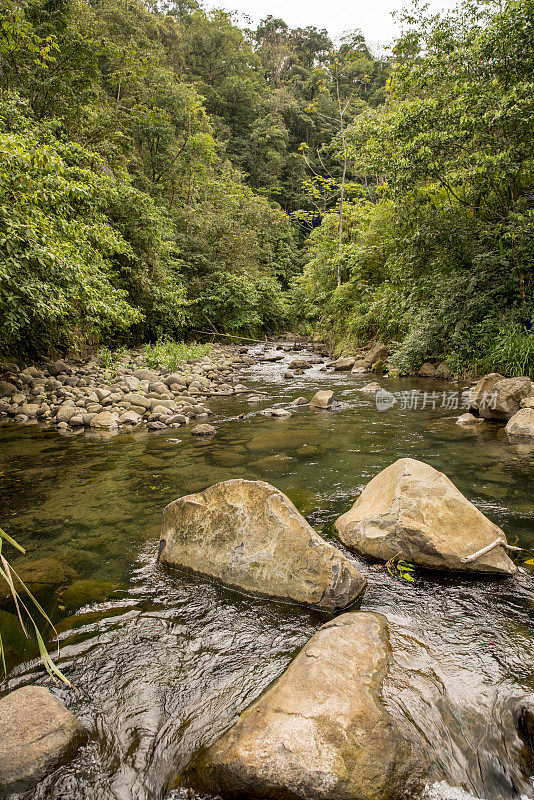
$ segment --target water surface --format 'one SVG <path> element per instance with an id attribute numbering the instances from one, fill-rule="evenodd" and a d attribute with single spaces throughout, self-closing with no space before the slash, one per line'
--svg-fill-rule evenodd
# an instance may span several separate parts
<path id="1" fill-rule="evenodd" d="M 0 488 L 2 525 L 36 557 L 51 555 L 71 565 L 78 574 L 78 583 L 50 611 L 61 634 L 61 666 L 78 691 L 57 686 L 52 689 L 89 729 L 91 740 L 76 759 L 31 793 L 32 800 L 150 800 L 186 795 L 175 786 L 196 751 L 216 738 L 281 673 L 299 649 L 327 618 L 316 612 L 231 592 L 208 580 L 178 573 L 170 576 L 155 566 L 162 510 L 172 499 L 233 477 L 267 480 L 286 493 L 317 530 L 330 539 L 333 520 L 347 510 L 368 480 L 399 457 L 417 457 L 446 473 L 466 496 L 522 546 L 534 547 L 534 444 L 509 441 L 501 425 L 456 426 L 455 419 L 463 409 L 450 408 L 452 384 L 419 379 L 379 380 L 399 401 L 389 410 L 379 413 L 373 396 L 357 392 L 370 378 L 321 371 L 320 365 L 288 382 L 282 376 L 293 353 L 282 362 L 258 364 L 249 370 L 246 383 L 269 394 L 265 402 L 249 406 L 244 395 L 210 400 L 217 437 L 196 441 L 187 428 L 156 433 L 133 432 L 106 439 L 62 435 L 33 426 L 0 426 Z M 413 586 L 349 555 L 370 578 L 361 608 L 388 614 L 396 657 L 384 694 L 388 705 L 401 707 L 426 740 L 433 767 L 431 796 L 464 798 L 463 792 L 490 800 L 530 794 L 525 757 L 513 727 L 512 710 L 517 699 L 534 688 L 532 665 L 534 652 L 534 575 L 527 565 L 515 579 L 493 581 L 418 572 Z M 303 406 L 288 419 L 265 418 L 258 409 L 287 404 L 300 394 L 310 398 L 318 388 L 333 388 L 343 404 L 334 412 L 317 412 Z M 10 649 L 11 675 L 3 692 L 34 681 L 51 684 L 20 636 Z M 413 390 L 428 393 L 413 409 Z M 259 347 L 254 352 L 277 352 Z"/>

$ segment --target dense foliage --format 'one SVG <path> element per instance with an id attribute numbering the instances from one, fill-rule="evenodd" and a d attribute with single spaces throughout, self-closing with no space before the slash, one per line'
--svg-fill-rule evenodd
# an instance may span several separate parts
<path id="1" fill-rule="evenodd" d="M 457 372 L 468 366 L 534 375 L 534 136 L 534 4 L 529 0 L 492 4 L 469 0 L 446 15 L 430 17 L 417 10 L 405 18 L 406 32 L 396 45 L 387 103 L 377 108 L 366 108 L 349 127 L 346 138 L 349 161 L 357 178 L 345 215 L 341 242 L 337 236 L 339 211 L 329 211 L 309 238 L 309 262 L 295 289 L 295 297 L 315 326 L 350 346 L 377 337 L 398 342 L 394 359 L 399 370 L 411 371 L 430 358 L 446 358 Z"/>
<path id="2" fill-rule="evenodd" d="M 339 130 L 338 101 L 342 97 L 344 121 L 349 122 L 364 104 L 382 102 L 387 67 L 370 54 L 360 36 L 335 48 L 325 32 L 311 28 L 291 30 L 282 21 L 268 18 L 254 31 L 242 31 L 225 11 L 205 12 L 194 2 L 158 6 L 139 0 L 0 0 L 0 351 L 34 354 L 177 335 L 200 328 L 236 331 L 270 330 L 288 323 L 288 304 L 284 294 L 299 267 L 299 249 L 304 233 L 291 217 L 292 212 L 315 212 L 308 184 L 311 174 L 334 182 L 340 171 L 331 146 Z"/>

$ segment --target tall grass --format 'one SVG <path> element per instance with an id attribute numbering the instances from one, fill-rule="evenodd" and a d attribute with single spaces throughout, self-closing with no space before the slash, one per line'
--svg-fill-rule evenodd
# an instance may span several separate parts
<path id="1" fill-rule="evenodd" d="M 507 376 L 527 376 L 534 380 L 534 332 L 528 330 L 518 323 L 511 323 L 506 326 L 501 327 L 495 340 L 487 353 L 484 366 L 487 371 L 497 371 Z"/>
<path id="2" fill-rule="evenodd" d="M 212 348 L 211 344 L 202 344 L 178 342 L 163 338 L 158 340 L 152 345 L 146 345 L 145 352 L 147 365 L 152 368 L 166 368 L 172 370 L 176 369 L 187 360 L 192 360 L 199 359 L 207 355 L 211 352 Z"/>

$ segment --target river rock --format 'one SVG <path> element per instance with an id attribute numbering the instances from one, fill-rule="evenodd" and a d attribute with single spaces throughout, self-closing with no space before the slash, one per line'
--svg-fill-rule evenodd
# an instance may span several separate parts
<path id="1" fill-rule="evenodd" d="M 4 797 L 29 790 L 58 767 L 70 761 L 87 738 L 87 733 L 75 716 L 44 687 L 36 686 L 25 686 L 0 699 L 0 796 Z"/>
<path id="2" fill-rule="evenodd" d="M 26 593 L 20 582 L 21 580 L 36 598 L 40 598 L 52 592 L 58 588 L 70 584 L 76 574 L 74 570 L 55 559 L 46 557 L 41 559 L 31 561 L 27 560 L 18 562 L 13 565 L 20 579 L 19 581 L 13 574 L 13 580 L 16 590 L 24 597 Z M 11 600 L 12 595 L 7 582 L 4 578 L 0 576 L 0 604 L 4 605 Z"/>
<path id="3" fill-rule="evenodd" d="M 529 407 L 521 408 L 521 409 L 510 418 L 505 428 L 507 434 L 516 436 L 529 437 L 534 437 L 534 409 Z"/>
<path id="4" fill-rule="evenodd" d="M 381 343 L 377 343 L 359 360 L 355 362 L 351 370 L 353 374 L 361 374 L 372 369 L 374 365 L 385 360 L 387 357 L 389 352 L 387 346 Z"/>
<path id="5" fill-rule="evenodd" d="M 215 435 L 217 431 L 215 427 L 209 424 L 203 424 L 196 425 L 191 431 L 191 435 L 201 437 L 206 436 L 211 436 Z"/>
<path id="6" fill-rule="evenodd" d="M 457 419 L 456 424 L 461 425 L 468 425 L 480 423 L 484 423 L 484 419 L 476 416 L 469 412 L 466 412 Z"/>
<path id="7" fill-rule="evenodd" d="M 351 370 L 355 363 L 355 358 L 351 357 L 341 357 L 334 361 L 332 365 L 336 371 L 346 371 Z"/>
<path id="8" fill-rule="evenodd" d="M 382 388 L 378 382 L 372 382 L 368 384 L 367 384 L 360 389 L 362 392 L 375 394 L 376 392 L 381 391 Z"/>
<path id="9" fill-rule="evenodd" d="M 90 428 L 98 428 L 112 430 L 117 428 L 118 426 L 117 418 L 114 413 L 107 411 L 102 411 L 95 414 L 95 416 L 91 419 L 90 424 Z"/>
<path id="10" fill-rule="evenodd" d="M 16 393 L 17 389 L 15 385 L 11 383 L 6 381 L 0 380 L 0 397 L 10 397 Z"/>
<path id="11" fill-rule="evenodd" d="M 226 585 L 328 611 L 343 608 L 355 601 L 365 588 L 366 580 L 340 551 L 325 541 L 316 533 L 284 494 L 266 482 L 235 479 L 219 483 L 200 493 L 179 498 L 165 508 L 160 549 L 160 562 L 189 568 L 217 579 Z"/>
<path id="12" fill-rule="evenodd" d="M 144 381 L 148 381 L 150 384 L 156 380 L 156 374 L 152 371 L 146 369 L 140 368 L 142 369 L 136 369 L 133 374 L 140 382 Z"/>
<path id="13" fill-rule="evenodd" d="M 308 405 L 309 401 L 305 397 L 301 396 L 291 402 L 290 406 L 299 406 Z"/>
<path id="14" fill-rule="evenodd" d="M 49 364 L 48 364 L 46 368 L 49 374 L 54 377 L 62 373 L 66 374 L 70 374 L 72 370 L 67 363 L 61 360 L 58 360 Z"/>
<path id="15" fill-rule="evenodd" d="M 497 419 L 504 420 L 509 419 L 520 409 L 522 400 L 534 394 L 534 386 L 529 377 L 504 378 L 496 372 L 483 377 L 474 387 L 470 395 L 470 410 L 476 410 L 483 417 L 487 419 Z"/>
<path id="16" fill-rule="evenodd" d="M 401 458 L 382 471 L 369 482 L 352 508 L 334 523 L 340 539 L 347 547 L 360 555 L 381 561 L 399 557 L 420 566 L 432 569 L 491 573 L 511 576 L 518 570 L 501 546 L 472 562 L 464 563 L 461 559 L 485 547 L 504 535 L 503 531 L 466 499 L 446 476 L 429 465 L 411 458 Z"/>
<path id="17" fill-rule="evenodd" d="M 275 798 L 279 800 L 397 800 L 421 795 L 426 760 L 416 745 L 409 740 L 384 705 L 381 694 L 390 663 L 387 621 L 379 614 L 358 612 L 344 614 L 320 628 L 273 686 L 245 711 L 231 729 L 204 752 L 191 771 L 192 784 L 202 792 L 229 798 Z"/>
<path id="18" fill-rule="evenodd" d="M 296 359 L 291 361 L 288 366 L 289 370 L 303 370 L 310 369 L 312 365 L 308 361 L 304 359 Z"/>
<path id="19" fill-rule="evenodd" d="M 322 409 L 329 409 L 336 405 L 338 401 L 333 391 L 329 390 L 319 390 L 314 396 L 310 402 L 310 406 L 315 408 Z"/>

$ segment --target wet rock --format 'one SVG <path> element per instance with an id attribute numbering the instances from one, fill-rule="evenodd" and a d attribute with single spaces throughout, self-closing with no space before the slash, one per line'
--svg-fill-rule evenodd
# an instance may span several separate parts
<path id="1" fill-rule="evenodd" d="M 378 382 L 372 382 L 368 384 L 367 384 L 360 389 L 361 392 L 370 393 L 374 394 L 382 389 L 382 388 Z"/>
<path id="2" fill-rule="evenodd" d="M 194 436 L 202 437 L 215 435 L 217 431 L 215 427 L 209 424 L 204 423 L 197 425 L 191 430 L 191 434 Z"/>
<path id="3" fill-rule="evenodd" d="M 290 406 L 299 406 L 308 405 L 309 401 L 305 397 L 301 396 L 291 402 Z"/>
<path id="4" fill-rule="evenodd" d="M 95 416 L 91 419 L 90 424 L 90 428 L 98 428 L 112 430 L 118 427 L 118 423 L 115 414 L 109 411 L 102 411 L 95 414 Z"/>
<path id="5" fill-rule="evenodd" d="M 534 694 L 530 694 L 522 698 L 517 704 L 514 710 L 514 721 L 519 734 L 534 751 Z"/>
<path id="6" fill-rule="evenodd" d="M 289 370 L 305 370 L 310 369 L 312 365 L 308 361 L 304 359 L 295 359 L 290 362 L 288 366 Z"/>
<path id="7" fill-rule="evenodd" d="M 466 499 L 446 476 L 426 463 L 403 457 L 381 472 L 369 482 L 352 508 L 335 522 L 335 528 L 340 539 L 347 547 L 360 555 L 381 561 L 399 557 L 426 568 L 444 570 L 479 572 L 512 575 L 518 569 L 500 546 L 473 562 L 465 563 L 461 559 L 492 543 L 499 537 L 505 538 L 504 532 Z"/>
<path id="8" fill-rule="evenodd" d="M 109 599 L 118 588 L 118 584 L 108 581 L 100 581 L 91 579 L 75 580 L 61 595 L 61 599 L 63 604 L 69 611 L 77 609 L 90 603 L 100 603 Z"/>
<path id="9" fill-rule="evenodd" d="M 274 417 L 281 418 L 290 417 L 291 413 L 283 409 L 265 408 L 260 413 L 264 416 Z"/>
<path id="10" fill-rule="evenodd" d="M 46 688 L 38 686 L 25 686 L 0 699 L 0 796 L 6 797 L 11 794 L 29 790 L 58 767 L 70 761 L 87 738 L 87 733 L 79 721 Z"/>
<path id="11" fill-rule="evenodd" d="M 254 395 L 247 398 L 247 402 L 252 404 L 264 401 L 266 398 L 263 396 L 261 396 Z"/>
<path id="12" fill-rule="evenodd" d="M 505 428 L 507 434 L 515 436 L 518 436 L 534 438 L 534 408 L 527 407 L 521 409 L 510 418 Z"/>
<path id="13" fill-rule="evenodd" d="M 485 421 L 481 418 L 476 416 L 469 412 L 466 412 L 459 417 L 456 422 L 459 425 L 468 425 L 481 423 Z"/>
<path id="14" fill-rule="evenodd" d="M 332 390 L 319 390 L 314 396 L 310 402 L 310 406 L 314 408 L 323 409 L 329 409 L 335 406 L 339 402 Z"/>
<path id="15" fill-rule="evenodd" d="M 294 460 L 291 456 L 284 454 L 275 454 L 277 455 L 266 456 L 255 461 L 250 464 L 251 468 L 255 471 L 266 472 L 281 474 L 285 473 L 289 466 Z"/>
<path id="16" fill-rule="evenodd" d="M 289 371 L 285 371 L 287 372 L 284 372 L 283 377 L 284 379 L 289 380 L 295 377 L 293 373 Z"/>
<path id="17" fill-rule="evenodd" d="M 435 366 L 429 362 L 425 362 L 418 371 L 418 375 L 421 377 L 426 377 L 433 378 L 437 376 L 437 371 Z"/>
<path id="18" fill-rule="evenodd" d="M 27 560 L 16 562 L 13 566 L 19 577 L 19 581 L 13 574 L 13 580 L 16 590 L 24 597 L 25 591 L 20 581 L 24 583 L 32 594 L 38 599 L 51 593 L 60 587 L 68 585 L 74 578 L 76 574 L 72 569 L 53 558 L 45 558 L 31 561 Z M 0 576 L 0 604 L 4 605 L 11 602 L 11 592 L 7 582 L 4 578 Z"/>
<path id="19" fill-rule="evenodd" d="M 345 607 L 355 601 L 365 588 L 366 580 L 341 552 L 318 536 L 285 495 L 266 482 L 235 479 L 216 484 L 202 492 L 177 499 L 165 509 L 160 547 L 160 561 L 166 564 L 183 566 L 210 576 L 229 586 L 328 611 Z"/>
<path id="20" fill-rule="evenodd" d="M 191 781 L 200 792 L 219 795 L 225 798 L 276 798 L 280 800 L 399 800 L 420 795 L 423 789 L 426 760 L 420 750 L 408 739 L 382 701 L 382 686 L 389 670 L 390 649 L 386 619 L 379 614 L 356 612 L 342 615 L 320 628 L 273 686 L 245 711 L 231 729 L 203 753 L 191 771 Z"/>
<path id="21" fill-rule="evenodd" d="M 346 371 L 351 370 L 355 363 L 355 358 L 351 357 L 342 357 L 334 361 L 332 365 L 336 371 Z"/>

